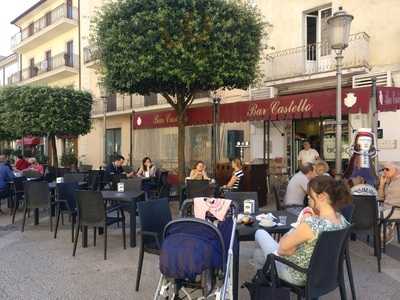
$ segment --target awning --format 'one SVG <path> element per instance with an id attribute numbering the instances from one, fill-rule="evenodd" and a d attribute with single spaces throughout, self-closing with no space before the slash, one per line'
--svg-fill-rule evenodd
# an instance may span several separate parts
<path id="1" fill-rule="evenodd" d="M 26 146 L 35 146 L 39 144 L 41 144 L 41 138 L 37 137 L 28 136 L 23 138 L 23 144 Z M 20 139 L 16 141 L 17 144 L 22 145 L 22 140 Z"/>
<path id="2" fill-rule="evenodd" d="M 291 95 L 279 96 L 271 99 L 248 101 L 244 101 L 221 104 L 220 107 L 219 122 L 223 123 L 252 121 L 263 120 L 287 120 L 326 117 L 331 117 L 336 115 L 336 89 L 325 90 Z M 368 113 L 371 94 L 371 87 L 355 88 L 342 88 L 342 112 L 345 116 L 350 113 Z M 135 129 L 169 127 L 177 126 L 177 119 L 174 111 L 171 109 L 166 111 L 150 112 L 134 112 L 133 125 Z M 381 111 L 388 111 L 400 109 L 400 88 L 384 87 L 378 88 L 378 109 Z M 212 123 L 212 105 L 190 108 L 187 112 L 187 121 L 186 125 L 199 125 Z M 349 96 L 357 102 L 349 109 L 344 103 L 344 99 Z"/>

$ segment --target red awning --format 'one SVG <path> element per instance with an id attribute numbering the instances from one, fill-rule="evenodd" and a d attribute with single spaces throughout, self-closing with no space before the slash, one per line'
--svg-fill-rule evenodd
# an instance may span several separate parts
<path id="1" fill-rule="evenodd" d="M 240 122 L 258 120 L 287 120 L 294 119 L 317 118 L 323 116 L 332 116 L 336 115 L 336 89 L 320 91 L 299 94 L 280 96 L 272 99 L 251 101 L 247 101 L 225 104 L 221 105 L 220 112 L 220 122 Z M 353 89 L 345 88 L 342 92 L 342 101 L 346 97 L 348 93 L 353 93 L 357 98 L 357 102 L 353 107 L 349 109 L 342 103 L 342 110 L 343 114 L 354 113 L 358 112 L 367 113 L 369 108 L 370 88 L 365 88 Z"/>
<path id="2" fill-rule="evenodd" d="M 336 89 L 325 90 L 291 95 L 280 96 L 270 99 L 250 101 L 245 101 L 221 104 L 220 109 L 219 122 L 225 123 L 232 122 L 240 122 L 262 120 L 284 120 L 314 118 L 318 118 L 322 116 L 330 117 L 336 115 Z M 136 129 L 170 127 L 177 125 L 176 113 L 172 109 L 159 112 L 134 112 L 133 127 Z M 371 87 L 357 89 L 345 88 L 342 91 L 342 114 L 355 113 L 368 113 L 371 93 Z M 191 108 L 187 110 L 187 125 L 193 125 L 208 124 L 212 123 L 212 105 L 207 106 Z M 384 101 L 392 103 L 396 101 L 396 107 L 400 105 L 400 91 L 382 89 Z M 355 104 L 350 108 L 346 107 L 343 102 L 351 92 L 357 99 Z M 389 107 L 393 109 L 393 105 Z"/>
<path id="3" fill-rule="evenodd" d="M 35 146 L 41 143 L 41 138 L 37 137 L 24 137 L 23 140 L 24 145 L 29 146 Z M 16 141 L 18 145 L 19 144 L 22 145 L 22 140 L 20 139 Z"/>

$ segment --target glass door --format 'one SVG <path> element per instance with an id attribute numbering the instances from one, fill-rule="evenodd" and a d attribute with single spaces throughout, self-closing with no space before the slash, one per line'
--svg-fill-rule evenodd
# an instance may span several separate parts
<path id="1" fill-rule="evenodd" d="M 107 129 L 106 132 L 106 148 L 107 162 L 110 162 L 110 159 L 112 159 L 112 156 L 119 154 L 120 156 L 121 152 L 121 128 L 114 128 L 112 129 Z"/>

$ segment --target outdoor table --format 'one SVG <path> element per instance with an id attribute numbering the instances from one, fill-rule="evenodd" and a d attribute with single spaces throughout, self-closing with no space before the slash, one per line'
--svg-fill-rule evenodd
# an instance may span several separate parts
<path id="1" fill-rule="evenodd" d="M 289 212 L 285 211 L 271 211 L 270 213 L 279 219 L 279 216 L 285 216 L 287 217 L 286 221 L 286 225 L 270 227 L 266 228 L 262 226 L 261 227 L 256 219 L 253 224 L 249 225 L 239 224 L 237 226 L 237 230 L 239 234 L 239 241 L 255 241 L 255 232 L 259 229 L 265 230 L 271 234 L 283 234 L 287 233 L 291 228 L 292 230 L 291 224 L 297 222 L 297 216 Z"/>
<path id="2" fill-rule="evenodd" d="M 114 201 L 119 203 L 123 209 L 129 212 L 130 216 L 130 247 L 136 247 L 136 219 L 137 207 L 136 203 L 139 201 L 145 201 L 145 194 L 143 191 L 137 192 L 122 192 L 112 191 L 106 190 L 108 191 L 101 191 L 104 200 L 109 200 Z M 83 247 L 87 247 L 87 228 L 84 228 L 83 233 Z"/>

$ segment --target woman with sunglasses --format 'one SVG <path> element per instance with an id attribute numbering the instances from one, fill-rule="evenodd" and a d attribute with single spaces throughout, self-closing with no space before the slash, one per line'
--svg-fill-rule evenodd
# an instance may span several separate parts
<path id="1" fill-rule="evenodd" d="M 393 206 L 400 206 L 400 167 L 395 163 L 386 163 L 383 170 L 383 174 L 380 178 L 379 190 L 378 191 L 379 197 L 383 200 L 386 207 L 390 208 Z M 400 219 L 400 209 L 395 209 L 391 217 L 391 218 L 396 219 Z M 385 212 L 389 213 L 391 209 L 387 209 Z"/>
<path id="2" fill-rule="evenodd" d="M 322 232 L 327 231 L 341 230 L 349 225 L 343 216 L 337 211 L 351 202 L 351 197 L 349 189 L 342 181 L 337 181 L 329 176 L 319 176 L 312 179 L 308 185 L 309 205 L 310 209 L 305 212 L 299 224 L 292 230 L 281 238 L 279 244 L 264 230 L 257 230 L 255 237 L 256 241 L 260 246 L 265 258 L 272 253 L 283 257 L 303 268 L 308 268 L 312 254 L 319 236 Z M 286 281 L 300 286 L 304 286 L 306 279 L 306 275 L 298 272 L 287 266 L 277 262 L 277 271 L 280 278 Z"/>

